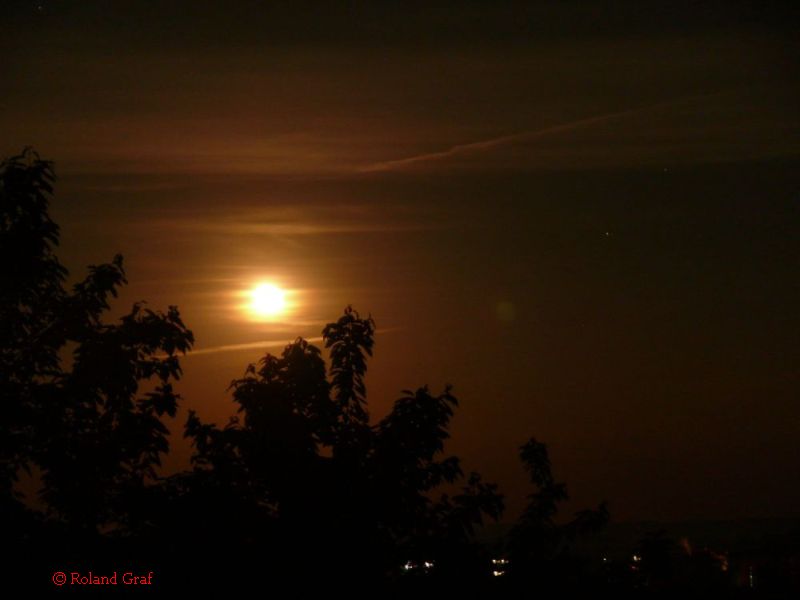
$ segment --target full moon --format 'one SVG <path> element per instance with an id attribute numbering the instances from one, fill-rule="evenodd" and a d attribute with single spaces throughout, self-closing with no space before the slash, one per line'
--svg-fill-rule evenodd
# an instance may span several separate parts
<path id="1" fill-rule="evenodd" d="M 249 307 L 253 314 L 260 317 L 274 317 L 283 313 L 286 309 L 286 294 L 284 290 L 272 284 L 258 284 L 250 293 L 251 301 Z"/>

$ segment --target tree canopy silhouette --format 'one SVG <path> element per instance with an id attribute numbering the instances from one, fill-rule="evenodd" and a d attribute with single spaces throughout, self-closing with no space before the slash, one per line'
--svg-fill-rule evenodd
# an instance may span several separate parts
<path id="1" fill-rule="evenodd" d="M 355 552 L 362 570 L 365 560 L 374 569 L 384 573 L 412 555 L 438 556 L 445 545 L 465 543 L 485 517 L 498 518 L 504 505 L 494 484 L 484 483 L 478 474 L 463 475 L 458 457 L 445 455 L 444 445 L 456 400 L 448 386 L 438 395 L 425 386 L 402 394 L 389 414 L 374 424 L 369 424 L 364 379 L 367 368 L 366 358 L 373 351 L 375 322 L 347 306 L 341 319 L 324 327 L 323 340 L 330 353 L 329 381 L 320 349 L 300 338 L 288 345 L 279 356 L 268 354 L 257 365 L 249 364 L 244 376 L 230 384 L 240 414 L 222 428 L 203 423 L 191 412 L 185 432 L 194 445 L 193 472 L 173 478 L 179 498 L 198 497 L 198 489 L 230 507 L 249 497 L 250 505 L 239 508 L 239 514 L 251 515 L 247 528 L 256 522 L 268 525 L 271 536 L 281 531 L 281 548 L 301 543 L 307 557 L 311 548 L 324 548 L 324 563 L 352 571 Z M 460 493 L 436 492 L 441 485 L 462 483 Z M 341 550 L 331 555 L 331 543 Z"/>
<path id="2" fill-rule="evenodd" d="M 475 542 L 475 531 L 488 519 L 499 520 L 504 508 L 503 495 L 477 473 L 463 471 L 460 459 L 446 452 L 450 423 L 458 403 L 449 385 L 434 393 L 427 385 L 403 391 L 387 415 L 371 420 L 365 378 L 375 342 L 376 322 L 348 306 L 339 319 L 323 327 L 323 349 L 299 337 L 278 355 L 267 354 L 228 386 L 238 411 L 223 427 L 204 422 L 190 410 L 183 434 L 193 445 L 190 468 L 164 478 L 158 468 L 169 447 L 166 417 L 175 417 L 180 399 L 172 384 L 181 377 L 179 356 L 189 351 L 195 340 L 174 306 L 160 313 L 139 302 L 115 322 L 108 322 L 109 302 L 126 282 L 121 256 L 89 268 L 86 276 L 69 287 L 67 271 L 56 256 L 60 230 L 48 215 L 55 177 L 52 164 L 29 149 L 0 163 L 0 518 L 6 539 L 23 550 L 19 556 L 41 556 L 42 547 L 52 548 L 58 561 L 67 556 L 155 556 L 176 573 L 188 570 L 207 572 L 242 571 L 346 576 L 391 580 L 405 561 L 436 566 L 435 574 L 468 577 L 488 576 L 486 549 Z M 605 508 L 579 513 L 572 523 L 556 525 L 557 504 L 566 498 L 566 487 L 553 479 L 545 446 L 531 438 L 520 454 L 537 490 L 511 538 L 510 551 L 520 566 L 562 553 L 572 538 L 605 522 Z M 26 472 L 41 480 L 40 509 L 34 510 L 19 491 L 20 475 Z"/>
<path id="3" fill-rule="evenodd" d="M 556 580 L 558 585 L 563 585 L 564 577 L 569 575 L 563 572 L 566 563 L 571 561 L 570 547 L 577 539 L 600 530 L 608 523 L 609 515 L 606 503 L 602 503 L 595 509 L 585 509 L 575 514 L 573 519 L 565 523 L 556 521 L 559 505 L 568 499 L 567 486 L 554 478 L 547 446 L 532 437 L 520 450 L 520 458 L 536 490 L 527 497 L 529 501 L 520 518 L 510 532 L 508 548 L 517 577 L 535 579 L 540 583 Z M 579 566 L 567 563 L 566 568 L 574 577 L 579 571 Z"/>
<path id="4" fill-rule="evenodd" d="M 0 164 L 0 386 L 0 484 L 2 491 L 4 532 L 21 532 L 30 515 L 14 486 L 21 472 L 36 469 L 41 475 L 47 522 L 60 525 L 74 534 L 83 536 L 126 527 L 128 495 L 154 477 L 162 455 L 168 451 L 167 428 L 161 417 L 174 416 L 179 398 L 171 385 L 181 374 L 178 355 L 190 349 L 194 339 L 173 305 L 166 313 L 151 310 L 139 302 L 114 325 L 103 321 L 110 300 L 126 282 L 121 255 L 107 263 L 89 267 L 88 276 L 67 288 L 67 270 L 54 254 L 59 242 L 59 229 L 47 212 L 55 178 L 52 164 L 28 149 Z"/>

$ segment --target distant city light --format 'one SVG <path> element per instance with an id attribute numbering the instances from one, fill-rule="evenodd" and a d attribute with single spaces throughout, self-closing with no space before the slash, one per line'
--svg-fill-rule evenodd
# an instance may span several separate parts
<path id="1" fill-rule="evenodd" d="M 427 573 L 432 570 L 435 566 L 435 561 L 431 560 L 425 560 L 420 563 L 410 560 L 402 565 L 402 569 L 406 572 L 417 570 L 422 570 Z"/>
<path id="2" fill-rule="evenodd" d="M 495 567 L 492 572 L 493 576 L 497 577 L 506 575 L 506 571 L 504 567 L 509 564 L 509 560 L 505 558 L 495 558 L 491 560 L 492 565 Z"/>

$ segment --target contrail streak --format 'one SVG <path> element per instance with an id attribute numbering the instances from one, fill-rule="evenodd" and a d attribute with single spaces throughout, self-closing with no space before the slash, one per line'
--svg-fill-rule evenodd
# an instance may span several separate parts
<path id="1" fill-rule="evenodd" d="M 254 349 L 264 349 L 278 347 L 282 347 L 290 344 L 293 340 L 281 339 L 283 340 L 266 340 L 247 343 L 224 345 L 210 347 L 192 350 L 186 354 L 186 357 L 207 354 Z M 324 338 L 320 337 L 302 338 L 309 342 L 320 342 Z"/>
<path id="2" fill-rule="evenodd" d="M 526 141 L 550 135 L 573 130 L 619 118 L 668 106 L 674 105 L 686 100 L 717 95 L 720 93 L 713 93 L 660 102 L 655 104 L 599 115 L 536 130 L 529 130 L 485 140 L 455 145 L 446 150 L 399 159 L 380 162 L 359 168 L 360 172 L 377 172 L 397 170 L 415 164 L 440 160 L 477 151 L 487 150 L 521 141 Z"/>
<path id="3" fill-rule="evenodd" d="M 223 345 L 191 350 L 181 358 L 187 358 L 199 355 L 257 349 L 281 348 L 292 343 L 295 339 L 280 339 L 276 340 L 266 340 L 247 343 Z M 401 327 L 377 329 L 375 334 L 381 334 L 402 329 Z M 324 341 L 321 336 L 309 338 L 302 338 L 313 343 Z M 156 358 L 166 358 L 166 355 L 160 355 Z"/>

